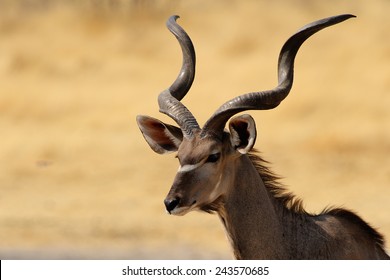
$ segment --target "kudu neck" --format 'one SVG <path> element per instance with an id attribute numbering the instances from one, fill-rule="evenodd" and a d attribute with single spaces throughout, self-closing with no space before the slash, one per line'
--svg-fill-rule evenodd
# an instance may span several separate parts
<path id="1" fill-rule="evenodd" d="M 235 163 L 231 170 L 226 170 L 226 180 L 225 182 L 227 191 L 224 199 L 224 203 L 218 211 L 221 220 L 224 225 L 237 259 L 281 259 L 285 258 L 284 245 L 281 221 L 279 220 L 274 203 L 276 203 L 267 190 L 259 174 L 254 166 L 248 156 L 244 155 L 235 160 Z"/>

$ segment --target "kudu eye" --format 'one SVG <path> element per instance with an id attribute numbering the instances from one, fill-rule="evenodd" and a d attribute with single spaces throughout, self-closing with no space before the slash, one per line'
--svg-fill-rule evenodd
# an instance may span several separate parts
<path id="1" fill-rule="evenodd" d="M 215 154 L 210 154 L 206 160 L 206 163 L 214 163 L 218 161 L 220 157 L 221 154 L 219 153 L 213 153 Z"/>

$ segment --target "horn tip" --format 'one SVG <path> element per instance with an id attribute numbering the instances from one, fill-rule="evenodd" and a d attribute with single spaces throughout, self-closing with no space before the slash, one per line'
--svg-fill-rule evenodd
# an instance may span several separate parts
<path id="1" fill-rule="evenodd" d="M 351 14 L 343 14 L 333 17 L 333 20 L 334 18 L 337 22 L 341 22 L 351 18 L 355 18 L 358 16 Z"/>
<path id="2" fill-rule="evenodd" d="M 167 23 L 176 22 L 177 19 L 181 17 L 178 15 L 173 15 L 169 17 Z"/>
<path id="3" fill-rule="evenodd" d="M 346 20 L 350 18 L 355 18 L 358 16 L 351 14 L 343 14 L 338 17 L 340 17 L 344 20 Z"/>

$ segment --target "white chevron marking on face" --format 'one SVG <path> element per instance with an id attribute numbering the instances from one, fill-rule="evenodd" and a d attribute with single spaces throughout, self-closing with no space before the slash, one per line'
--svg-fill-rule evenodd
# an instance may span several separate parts
<path id="1" fill-rule="evenodd" d="M 204 164 L 203 160 L 202 162 L 198 162 L 200 163 L 189 165 L 191 164 L 180 166 L 179 165 L 179 170 L 177 171 L 182 173 L 184 172 L 188 172 L 194 170 Z"/>

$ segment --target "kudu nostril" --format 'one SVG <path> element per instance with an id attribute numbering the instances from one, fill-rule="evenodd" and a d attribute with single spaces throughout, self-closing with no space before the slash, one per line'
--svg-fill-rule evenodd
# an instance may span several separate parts
<path id="1" fill-rule="evenodd" d="M 180 203 L 180 199 L 181 198 L 177 197 L 173 199 L 165 199 L 164 202 L 166 209 L 170 214 L 172 210 L 176 208 L 176 206 Z"/>

